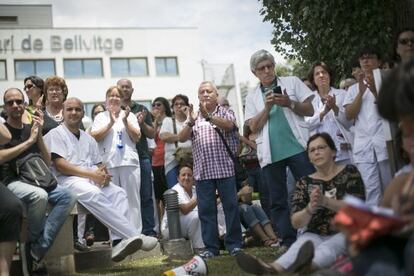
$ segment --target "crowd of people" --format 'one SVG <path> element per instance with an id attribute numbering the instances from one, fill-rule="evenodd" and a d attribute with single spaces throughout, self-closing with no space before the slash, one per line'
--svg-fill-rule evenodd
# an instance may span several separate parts
<path id="1" fill-rule="evenodd" d="M 237 261 L 242 269 L 255 274 L 314 271 L 331 267 L 340 256 L 349 255 L 355 271 L 362 275 L 372 275 L 385 268 L 393 275 L 412 275 L 413 267 L 408 261 L 413 255 L 413 198 L 414 194 L 412 164 L 414 157 L 413 123 L 414 109 L 414 29 L 405 29 L 398 34 L 395 47 L 399 60 L 394 70 L 381 70 L 381 54 L 369 46 L 360 50 L 350 79 L 343 80 L 338 88 L 334 88 L 332 71 L 324 61 L 318 61 L 310 68 L 307 84 L 295 76 L 283 77 L 275 75 L 275 58 L 265 50 L 256 51 L 250 58 L 250 67 L 260 84 L 247 94 L 245 105 L 245 122 L 239 128 L 235 115 L 226 99 L 221 98 L 214 83 L 204 80 L 198 87 L 198 108 L 183 94 L 178 94 L 170 101 L 163 97 L 154 98 L 150 110 L 132 100 L 134 89 L 131 80 L 121 79 L 102 94 L 102 103 L 93 106 L 90 126 L 81 123 L 85 114 L 84 105 L 80 99 L 71 97 L 64 78 L 52 76 L 44 80 L 36 76 L 24 78 L 24 92 L 17 88 L 9 88 L 3 93 L 4 108 L 0 125 L 0 162 L 2 177 L 0 188 L 0 271 L 7 273 L 20 231 L 23 213 L 27 218 L 28 239 L 21 246 L 22 259 L 29 274 L 44 271 L 43 259 L 76 202 L 82 205 L 108 229 L 112 245 L 112 260 L 118 262 L 138 250 L 152 250 L 161 238 L 168 239 L 168 226 L 162 194 L 169 188 L 177 192 L 182 233 L 201 257 L 207 259 L 219 256 L 223 246 Z M 343 209 L 345 195 L 352 195 L 364 201 L 369 206 L 381 205 L 390 208 L 405 221 L 404 236 L 387 235 L 352 254 L 347 249 L 348 232 L 333 226 L 331 220 Z M 284 253 L 271 264 L 242 251 L 246 231 L 265 245 Z M 393 180 L 393 164 L 400 155 L 392 155 L 390 150 L 399 147 L 409 162 Z M 236 180 L 234 156 L 238 156 L 246 167 L 248 178 L 242 182 Z M 77 220 L 76 243 L 85 245 L 85 216 L 80 214 Z M 24 170 L 36 170 L 36 161 L 46 165 L 46 172 L 31 181 L 24 177 Z M 258 192 L 260 204 L 252 202 L 251 195 L 253 190 Z M 384 252 L 394 262 L 387 262 L 377 252 Z M 392 139 L 396 132 L 401 132 L 401 142 Z M 53 206 L 46 215 L 47 204 Z"/>

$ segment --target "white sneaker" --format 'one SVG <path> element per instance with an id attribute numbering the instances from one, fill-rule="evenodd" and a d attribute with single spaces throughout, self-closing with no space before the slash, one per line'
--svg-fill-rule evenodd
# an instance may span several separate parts
<path id="1" fill-rule="evenodd" d="M 143 242 L 142 245 L 141 249 L 145 251 L 150 251 L 156 247 L 158 243 L 158 239 L 153 237 L 142 235 L 140 235 L 141 238 Z"/>
<path id="2" fill-rule="evenodd" d="M 127 256 L 132 254 L 137 251 L 142 247 L 143 243 L 143 239 L 139 236 L 134 236 L 136 237 L 129 238 L 125 240 L 122 240 L 119 244 L 112 248 L 112 253 L 111 257 L 112 261 L 117 262 L 124 260 Z"/>

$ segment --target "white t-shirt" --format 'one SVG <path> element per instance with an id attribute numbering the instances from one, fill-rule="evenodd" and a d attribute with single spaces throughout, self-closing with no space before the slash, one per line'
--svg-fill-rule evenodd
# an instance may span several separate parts
<path id="1" fill-rule="evenodd" d="M 125 111 L 121 110 L 118 118 L 103 140 L 98 143 L 100 153 L 104 163 L 108 168 L 112 168 L 124 166 L 139 166 L 139 161 L 136 147 L 136 143 L 132 141 L 127 132 L 124 124 L 122 120 Z M 92 127 L 92 131 L 98 130 L 109 124 L 110 120 L 110 115 L 108 111 L 106 111 L 98 114 L 95 118 Z M 138 122 L 134 114 L 130 113 L 127 119 L 130 124 L 135 128 L 140 129 Z"/>
<path id="2" fill-rule="evenodd" d="M 178 164 L 175 160 L 173 155 L 176 149 L 175 143 L 168 143 L 166 142 L 164 147 L 165 153 L 165 163 L 164 165 L 166 174 L 173 168 L 177 166 Z M 160 136 L 164 133 L 169 133 L 174 134 L 173 122 L 171 117 L 167 117 L 163 119 L 162 125 L 160 131 Z M 180 122 L 177 120 L 175 120 L 176 124 L 176 133 L 178 133 L 185 127 L 184 122 Z M 189 140 L 183 143 L 179 142 L 178 143 L 178 147 L 191 147 L 191 140 Z"/>

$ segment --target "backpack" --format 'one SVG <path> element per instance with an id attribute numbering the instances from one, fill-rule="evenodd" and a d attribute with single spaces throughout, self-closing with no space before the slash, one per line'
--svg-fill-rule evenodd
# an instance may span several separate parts
<path id="1" fill-rule="evenodd" d="M 18 181 L 19 180 L 26 183 L 32 185 L 42 188 L 48 192 L 49 192 L 55 189 L 58 183 L 56 178 L 50 170 L 44 161 L 41 155 L 37 153 L 31 153 L 17 160 L 16 161 L 16 168 Z"/>

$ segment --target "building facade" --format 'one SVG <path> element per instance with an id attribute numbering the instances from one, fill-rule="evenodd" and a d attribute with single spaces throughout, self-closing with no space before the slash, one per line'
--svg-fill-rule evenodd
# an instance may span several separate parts
<path id="1" fill-rule="evenodd" d="M 94 103 L 104 101 L 107 88 L 115 84 L 118 79 L 127 78 L 131 80 L 135 89 L 133 99 L 149 106 L 150 101 L 159 95 L 169 99 L 179 93 L 188 95 L 192 103 L 197 103 L 197 88 L 203 77 L 201 61 L 198 29 L 194 27 L 182 28 L 53 28 L 52 5 L 0 5 L 0 92 L 10 87 L 23 88 L 23 79 L 30 75 L 37 75 L 43 78 L 55 75 L 63 77 L 67 82 L 70 96 L 77 97 L 86 103 L 87 112 Z M 4 102 L 1 96 L 0 105 Z"/>

